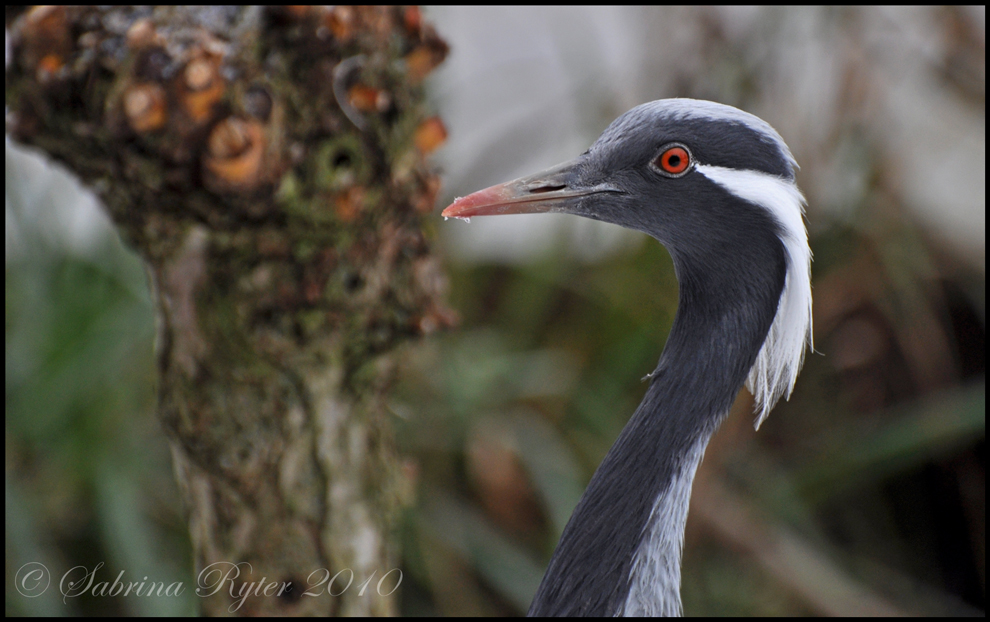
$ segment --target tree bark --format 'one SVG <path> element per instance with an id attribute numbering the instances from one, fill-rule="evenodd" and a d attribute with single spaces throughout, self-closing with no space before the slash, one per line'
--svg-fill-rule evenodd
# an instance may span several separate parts
<path id="1" fill-rule="evenodd" d="M 175 470 L 187 507 L 203 613 L 214 615 L 379 615 L 396 613 L 397 555 L 392 535 L 401 485 L 385 398 L 393 375 L 388 353 L 401 341 L 450 323 L 450 314 L 442 305 L 444 280 L 421 229 L 440 185 L 424 157 L 444 139 L 442 123 L 426 116 L 421 80 L 445 56 L 447 48 L 415 8 L 43 8 L 24 13 L 12 25 L 13 61 L 6 74 L 7 129 L 16 140 L 39 147 L 69 167 L 98 192 L 121 234 L 147 262 L 156 310 L 159 414 L 172 448 Z"/>

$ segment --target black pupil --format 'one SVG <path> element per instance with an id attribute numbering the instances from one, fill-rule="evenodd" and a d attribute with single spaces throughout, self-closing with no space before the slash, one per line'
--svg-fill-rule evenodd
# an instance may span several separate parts
<path id="1" fill-rule="evenodd" d="M 677 168 L 680 166 L 681 160 L 680 156 L 676 154 L 671 154 L 668 159 L 668 165 L 672 168 Z"/>

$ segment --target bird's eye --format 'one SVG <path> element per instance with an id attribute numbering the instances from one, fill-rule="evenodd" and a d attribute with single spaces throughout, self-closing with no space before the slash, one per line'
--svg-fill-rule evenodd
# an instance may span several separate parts
<path id="1" fill-rule="evenodd" d="M 662 149 L 660 155 L 656 157 L 652 164 L 657 171 L 669 177 L 679 177 L 685 174 L 690 169 L 692 162 L 691 154 L 684 145 L 678 144 L 670 144 Z"/>

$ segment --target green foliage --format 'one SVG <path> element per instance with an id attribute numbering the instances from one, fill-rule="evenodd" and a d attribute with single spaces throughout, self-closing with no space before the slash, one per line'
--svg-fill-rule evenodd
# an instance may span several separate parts
<path id="1" fill-rule="evenodd" d="M 75 253 L 49 239 L 29 217 L 17 221 L 19 251 L 6 262 L 6 505 L 8 590 L 13 591 L 13 573 L 25 563 L 41 561 L 50 569 L 54 586 L 69 569 L 80 564 L 96 572 L 96 580 L 112 581 L 122 569 L 126 580 L 191 581 L 188 540 L 165 440 L 154 413 L 153 316 L 145 274 L 139 260 L 114 237 L 105 238 L 90 253 Z M 123 614 L 134 615 L 172 615 L 192 613 L 195 605 L 189 592 L 179 598 L 67 598 L 64 606 L 57 590 L 50 590 L 37 599 L 7 594 L 7 615 Z M 19 215 L 49 206 L 17 204 L 24 194 L 12 193 L 8 180 L 8 205 Z"/>

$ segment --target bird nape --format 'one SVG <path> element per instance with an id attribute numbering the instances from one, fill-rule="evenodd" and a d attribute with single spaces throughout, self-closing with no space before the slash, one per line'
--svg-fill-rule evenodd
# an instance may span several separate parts
<path id="1" fill-rule="evenodd" d="M 444 216 L 455 217 L 546 212 L 567 213 L 612 223 L 649 234 L 669 250 L 679 283 L 679 304 L 671 332 L 643 400 L 596 471 L 567 524 L 531 606 L 529 615 L 681 615 L 680 570 L 685 524 L 693 479 L 707 444 L 744 382 L 756 399 L 757 428 L 782 395 L 790 396 L 811 339 L 810 251 L 803 219 L 803 198 L 795 183 L 795 161 L 779 134 L 767 122 L 731 106 L 690 99 L 666 99 L 640 105 L 617 118 L 584 154 L 564 164 L 460 198 L 442 212 Z"/>

